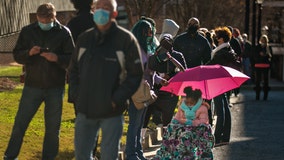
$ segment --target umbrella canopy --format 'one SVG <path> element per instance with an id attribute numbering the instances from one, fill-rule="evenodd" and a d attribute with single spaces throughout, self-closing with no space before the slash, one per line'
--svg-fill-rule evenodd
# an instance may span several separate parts
<path id="1" fill-rule="evenodd" d="M 161 90 L 184 96 L 183 89 L 186 87 L 190 86 L 194 89 L 200 89 L 202 92 L 202 97 L 205 99 L 211 99 L 219 95 L 228 91 L 239 87 L 244 82 L 250 78 L 242 73 L 232 68 L 224 66 L 218 65 L 202 65 L 197 67 L 186 69 L 185 72 L 180 72 L 169 80 L 169 85 L 161 87 Z"/>

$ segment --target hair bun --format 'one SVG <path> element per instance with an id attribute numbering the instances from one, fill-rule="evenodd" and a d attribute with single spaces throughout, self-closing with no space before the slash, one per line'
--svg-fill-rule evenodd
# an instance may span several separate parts
<path id="1" fill-rule="evenodd" d="M 190 95 L 193 91 L 192 87 L 190 85 L 189 87 L 185 87 L 184 89 L 184 93 L 187 95 Z"/>
<path id="2" fill-rule="evenodd" d="M 186 87 L 184 88 L 184 92 L 186 95 L 186 97 L 191 97 L 195 99 L 196 100 L 198 100 L 202 95 L 202 93 L 200 89 L 197 89 L 193 90 L 191 86 Z"/>

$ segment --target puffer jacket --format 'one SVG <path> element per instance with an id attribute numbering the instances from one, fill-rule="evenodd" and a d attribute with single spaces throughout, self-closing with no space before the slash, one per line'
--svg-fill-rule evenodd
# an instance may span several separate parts
<path id="1" fill-rule="evenodd" d="M 16 62 L 25 65 L 25 85 L 28 86 L 38 88 L 51 88 L 62 87 L 65 85 L 66 69 L 68 66 L 70 61 L 71 55 L 74 49 L 74 45 L 72 37 L 70 32 L 68 28 L 62 25 L 57 21 L 55 21 L 55 25 L 52 29 L 48 31 L 44 31 L 40 29 L 37 22 L 31 24 L 22 28 L 18 39 L 15 47 L 13 51 L 14 58 Z M 47 48 L 58 56 L 58 62 L 52 62 L 48 61 L 44 58 L 38 54 L 33 56 L 29 56 L 29 50 L 35 46 L 39 46 L 43 48 Z"/>
<path id="2" fill-rule="evenodd" d="M 95 27 L 87 31 L 79 36 L 69 69 L 69 100 L 74 103 L 79 113 L 85 114 L 88 118 L 95 119 L 113 117 L 122 114 L 126 108 L 125 104 L 126 100 L 130 98 L 138 88 L 142 78 L 143 73 L 139 45 L 135 37 L 128 31 L 118 26 L 114 21 L 111 27 L 107 32 L 103 33 L 99 32 L 97 28 Z M 121 53 L 122 55 L 126 72 L 126 77 L 123 81 L 120 76 L 122 69 L 119 60 Z M 115 105 L 114 109 L 112 106 L 112 101 Z"/>

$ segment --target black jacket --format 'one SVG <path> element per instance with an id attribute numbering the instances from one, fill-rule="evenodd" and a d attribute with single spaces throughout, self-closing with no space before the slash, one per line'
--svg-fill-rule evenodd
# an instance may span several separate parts
<path id="1" fill-rule="evenodd" d="M 265 47 L 267 46 L 263 46 L 259 44 L 258 44 L 255 49 L 254 59 L 255 63 L 255 64 L 259 64 L 263 63 L 265 64 L 269 64 L 271 63 L 272 55 L 273 57 L 272 53 L 272 49 L 271 46 Z M 260 52 L 263 52 L 264 54 L 262 57 L 260 54 Z"/>
<path id="2" fill-rule="evenodd" d="M 232 48 L 230 47 L 225 47 L 221 49 L 215 53 L 213 57 L 207 64 L 212 65 L 217 64 L 225 66 L 228 66 L 234 68 L 236 67 L 232 65 L 239 65 L 235 63 L 237 62 L 237 59 L 236 54 Z"/>
<path id="3" fill-rule="evenodd" d="M 148 62 L 148 66 L 150 69 L 159 73 L 163 73 L 165 74 L 170 78 L 166 80 L 168 80 L 178 73 L 176 69 L 177 68 L 172 61 L 169 60 L 165 61 L 159 61 L 157 57 L 157 55 L 151 55 L 149 58 Z M 186 69 L 187 67 L 183 54 L 182 54 L 179 52 L 173 51 L 169 54 L 174 58 Z M 154 84 L 155 87 L 154 88 L 155 90 L 159 90 L 162 86 L 159 84 Z M 171 92 L 170 94 L 172 94 Z"/>
<path id="4" fill-rule="evenodd" d="M 21 31 L 15 47 L 13 53 L 15 61 L 21 64 L 25 65 L 25 85 L 27 86 L 39 88 L 48 88 L 63 87 L 65 84 L 66 68 L 68 67 L 70 60 L 74 47 L 74 45 L 70 31 L 66 27 L 62 25 L 57 21 L 55 21 L 55 26 L 51 30 L 47 31 L 42 31 L 38 25 L 38 21 L 27 26 L 23 27 Z M 33 56 L 29 56 L 29 50 L 35 46 L 39 46 L 43 48 L 47 48 L 58 56 L 58 62 L 50 62 L 45 59 L 38 54 Z"/>
<path id="5" fill-rule="evenodd" d="M 86 31 L 86 32 L 79 36 L 69 69 L 69 100 L 75 102 L 75 105 L 79 113 L 83 113 L 89 118 L 95 119 L 104 118 L 120 115 L 126 108 L 125 103 L 127 99 L 131 97 L 137 89 L 141 81 L 143 73 L 139 45 L 134 36 L 128 31 L 119 26 L 115 23 L 113 23 L 110 29 L 104 34 L 100 33 L 96 27 Z M 120 83 L 121 68 L 117 54 L 124 54 L 125 68 L 127 72 L 125 80 Z M 112 106 L 113 101 L 117 107 L 113 108 Z"/>
<path id="6" fill-rule="evenodd" d="M 240 43 L 238 39 L 233 37 L 232 37 L 229 43 L 230 43 L 231 46 L 234 51 L 237 55 L 237 56 L 241 56 L 242 52 L 241 44 Z"/>
<path id="7" fill-rule="evenodd" d="M 148 67 L 152 70 L 162 73 L 166 73 L 170 78 L 174 76 L 176 73 L 176 66 L 169 60 L 160 62 L 157 57 L 157 55 L 151 55 L 149 58 L 148 63 Z M 187 67 L 184 57 L 180 52 L 173 51 L 169 54 L 174 58 L 186 69 Z"/>
<path id="8" fill-rule="evenodd" d="M 200 65 L 205 64 L 210 60 L 211 56 L 211 52 L 212 50 L 209 43 L 206 38 L 201 35 L 198 33 L 197 33 L 193 36 L 190 35 L 186 32 L 176 37 L 176 38 L 174 41 L 174 46 L 173 44 L 174 50 L 175 50 L 182 53 L 183 54 L 188 68 L 190 68 L 195 67 Z"/>
<path id="9" fill-rule="evenodd" d="M 73 18 L 68 22 L 67 27 L 69 28 L 71 32 L 75 43 L 77 42 L 77 39 L 79 35 L 88 29 L 94 27 L 95 24 L 93 20 L 93 14 L 88 11 L 82 11 L 78 13 L 76 17 Z"/>

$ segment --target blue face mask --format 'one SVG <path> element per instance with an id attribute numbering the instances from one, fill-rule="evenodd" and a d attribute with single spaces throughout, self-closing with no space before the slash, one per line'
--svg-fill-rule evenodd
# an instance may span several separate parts
<path id="1" fill-rule="evenodd" d="M 54 28 L 54 22 L 47 23 L 47 24 L 39 22 L 38 23 L 39 27 L 44 31 L 49 31 L 53 26 Z"/>
<path id="2" fill-rule="evenodd" d="M 95 11 L 93 17 L 94 22 L 98 25 L 105 25 L 109 22 L 110 16 L 110 12 L 106 10 L 102 9 L 98 9 L 96 10 Z"/>

